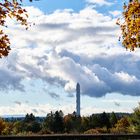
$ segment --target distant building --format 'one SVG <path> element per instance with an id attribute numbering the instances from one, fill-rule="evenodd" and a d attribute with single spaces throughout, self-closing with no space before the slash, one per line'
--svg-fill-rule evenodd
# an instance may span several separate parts
<path id="1" fill-rule="evenodd" d="M 80 116 L 80 85 L 81 84 L 77 83 L 76 88 L 76 112 L 77 116 Z"/>

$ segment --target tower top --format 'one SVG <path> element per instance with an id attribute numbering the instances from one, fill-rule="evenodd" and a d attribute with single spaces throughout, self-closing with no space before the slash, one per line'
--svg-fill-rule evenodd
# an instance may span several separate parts
<path id="1" fill-rule="evenodd" d="M 77 85 L 80 85 L 78 82 Z"/>
<path id="2" fill-rule="evenodd" d="M 77 82 L 76 88 L 80 88 L 80 84 L 78 83 Z"/>

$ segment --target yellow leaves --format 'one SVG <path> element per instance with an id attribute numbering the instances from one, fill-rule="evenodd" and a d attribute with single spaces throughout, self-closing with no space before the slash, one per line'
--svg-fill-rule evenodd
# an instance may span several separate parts
<path id="1" fill-rule="evenodd" d="M 0 2 L 0 28 L 4 27 L 8 27 L 5 24 L 6 19 L 7 17 L 14 18 L 19 22 L 21 23 L 19 24 L 26 26 L 26 29 L 28 29 L 27 19 L 28 17 L 27 11 L 21 7 L 21 4 L 17 1 L 19 0 L 11 0 L 13 1 L 7 0 L 2 0 L 4 1 Z M 2 31 L 4 30 L 0 30 L 0 58 L 4 56 L 7 56 L 8 55 L 10 50 L 11 50 L 10 46 L 10 42 L 8 36 Z M 21 0 L 19 1 L 23 2 Z"/>
<path id="2" fill-rule="evenodd" d="M 124 21 L 122 24 L 119 18 L 116 23 L 116 24 L 120 26 L 122 33 L 122 39 L 123 39 L 122 43 L 124 47 L 131 50 L 132 51 L 136 50 L 134 49 L 140 47 L 140 1 L 136 0 L 132 0 L 132 1 L 127 4 L 129 5 L 124 4 L 124 5 L 123 9 L 124 7 L 123 16 Z"/>
<path id="3" fill-rule="evenodd" d="M 0 135 L 1 135 L 3 130 L 5 129 L 6 125 L 4 120 L 0 118 Z"/>

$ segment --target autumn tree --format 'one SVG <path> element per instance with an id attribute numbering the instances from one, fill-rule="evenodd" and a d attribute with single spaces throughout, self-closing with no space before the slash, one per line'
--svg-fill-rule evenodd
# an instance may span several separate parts
<path id="1" fill-rule="evenodd" d="M 4 130 L 6 126 L 6 125 L 4 120 L 0 118 L 0 136 Z"/>
<path id="2" fill-rule="evenodd" d="M 117 23 L 120 27 L 122 32 L 122 42 L 123 46 L 127 49 L 131 49 L 129 50 L 134 51 L 135 48 L 139 48 L 140 46 L 140 0 L 130 0 L 128 4 L 126 3 L 124 3 L 123 10 L 124 8 L 123 13 L 123 18 L 121 19 L 119 18 L 117 22 Z"/>
<path id="3" fill-rule="evenodd" d="M 121 119 L 116 122 L 118 123 L 116 123 L 114 128 L 112 128 L 111 132 L 116 133 L 128 133 L 129 131 L 130 123 L 128 117 L 122 117 Z"/>
<path id="4" fill-rule="evenodd" d="M 140 133 L 140 104 L 139 102 L 139 106 L 134 109 L 134 112 L 130 118 L 131 130 L 133 132 Z"/>
<path id="5" fill-rule="evenodd" d="M 12 122 L 6 122 L 4 123 L 5 127 L 3 131 L 2 130 L 2 135 L 11 135 L 13 132 L 14 123 Z"/>
<path id="6" fill-rule="evenodd" d="M 12 132 L 12 134 L 16 135 L 22 132 L 23 130 L 23 122 L 21 121 L 16 121 L 15 123 L 14 121 Z"/>
<path id="7" fill-rule="evenodd" d="M 81 131 L 83 132 L 90 129 L 90 122 L 89 117 L 82 117 L 81 120 Z"/>
<path id="8" fill-rule="evenodd" d="M 68 133 L 78 133 L 82 130 L 81 123 L 81 117 L 79 116 L 77 116 L 76 112 L 71 113 L 73 114 L 69 114 L 64 117 L 64 121 L 65 131 Z"/>
<path id="9" fill-rule="evenodd" d="M 28 16 L 27 11 L 23 8 L 22 7 L 22 0 L 4 0 L 0 2 L 0 58 L 4 56 L 7 56 L 8 55 L 10 50 L 11 50 L 10 45 L 10 41 L 8 36 L 4 31 L 4 30 L 7 26 L 6 23 L 6 19 L 9 18 L 14 19 L 20 23 L 20 24 L 25 26 L 27 30 L 28 26 L 27 21 Z M 32 3 L 32 0 L 28 0 L 31 1 Z"/>

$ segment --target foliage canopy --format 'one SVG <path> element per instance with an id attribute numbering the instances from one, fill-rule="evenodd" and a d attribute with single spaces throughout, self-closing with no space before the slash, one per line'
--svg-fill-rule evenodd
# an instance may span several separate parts
<path id="1" fill-rule="evenodd" d="M 10 41 L 7 34 L 5 34 L 4 30 L 3 32 L 4 27 L 8 27 L 6 25 L 6 20 L 8 17 L 13 19 L 13 18 L 17 20 L 20 24 L 26 26 L 26 30 L 28 28 L 27 25 L 28 27 L 27 20 L 28 16 L 27 11 L 23 8 L 21 6 L 22 0 L 4 0 L 0 2 L 0 58 L 4 56 L 7 56 L 8 55 L 10 50 L 11 50 L 10 45 Z"/>
<path id="2" fill-rule="evenodd" d="M 140 46 L 140 0 L 130 0 L 128 4 L 124 3 L 123 10 L 123 19 L 118 19 L 117 23 L 120 27 L 122 32 L 122 42 L 123 46 L 127 49 L 131 49 L 129 50 L 133 51 L 136 49 L 134 48 L 139 48 Z"/>
<path id="3" fill-rule="evenodd" d="M 134 112 L 131 118 L 130 117 L 130 121 L 132 132 L 134 132 L 139 133 L 140 131 L 140 104 L 139 102 L 139 106 L 134 109 Z"/>

